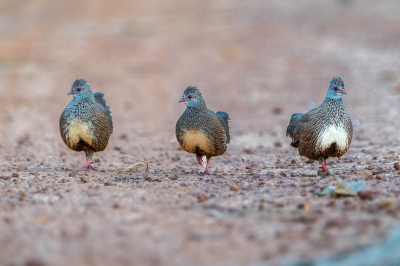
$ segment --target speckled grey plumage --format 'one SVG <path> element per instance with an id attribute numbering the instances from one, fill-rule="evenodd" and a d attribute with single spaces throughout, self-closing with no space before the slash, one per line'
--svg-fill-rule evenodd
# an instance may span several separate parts
<path id="1" fill-rule="evenodd" d="M 74 91 L 73 99 L 69 103 L 61 115 L 59 123 L 61 136 L 65 144 L 71 149 L 75 151 L 83 151 L 87 154 L 87 158 L 90 160 L 93 153 L 102 151 L 107 147 L 110 136 L 113 131 L 113 124 L 111 114 L 104 98 L 104 93 L 93 93 L 88 83 L 82 79 L 77 79 L 72 86 L 69 94 L 77 88 L 84 88 L 84 90 L 79 92 Z M 72 133 L 70 131 L 72 125 L 76 124 L 77 123 L 87 126 L 92 144 L 80 138 L 78 142 L 74 144 L 70 138 Z M 78 138 L 80 136 L 74 136 Z"/>
<path id="2" fill-rule="evenodd" d="M 189 86 L 183 94 L 182 98 L 187 98 L 188 95 L 195 95 L 195 99 L 185 99 L 187 106 L 184 112 L 178 120 L 176 124 L 176 137 L 181 146 L 188 152 L 196 154 L 198 156 L 206 156 L 208 161 L 212 157 L 224 154 L 227 148 L 227 144 L 230 143 L 229 122 L 229 117 L 226 112 L 218 111 L 216 114 L 214 111 L 207 109 L 205 101 L 200 91 L 195 86 Z M 208 139 L 211 144 L 209 150 L 203 149 L 199 146 L 194 145 L 193 149 L 189 149 L 183 145 L 185 140 L 185 133 L 192 130 L 200 132 Z"/>
<path id="3" fill-rule="evenodd" d="M 291 146 L 299 149 L 299 154 L 313 160 L 318 160 L 321 162 L 330 157 L 335 157 L 339 158 L 346 153 L 351 143 L 353 131 L 352 123 L 347 110 L 343 102 L 342 94 L 346 94 L 343 80 L 339 77 L 334 77 L 332 80 L 328 89 L 326 97 L 320 106 L 311 110 L 305 114 L 297 113 L 293 114 L 287 128 L 286 135 L 292 139 Z M 322 133 L 330 127 L 341 128 L 345 131 L 347 136 L 345 141 L 346 143 L 345 148 L 339 149 L 334 142 L 330 147 L 323 147 L 319 146 L 321 142 Z M 332 90 L 338 87 L 337 91 Z"/>

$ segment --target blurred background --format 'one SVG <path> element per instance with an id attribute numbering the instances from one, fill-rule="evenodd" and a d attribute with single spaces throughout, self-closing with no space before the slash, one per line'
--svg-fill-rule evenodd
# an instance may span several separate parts
<path id="1" fill-rule="evenodd" d="M 126 153 L 158 164 L 151 167 L 172 170 L 170 157 L 165 163 L 158 156 L 158 151 L 172 152 L 182 157 L 180 164 L 193 166 L 194 156 L 181 152 L 175 138 L 175 123 L 186 107 L 177 103 L 187 85 L 194 85 L 200 89 L 210 109 L 227 111 L 230 115 L 232 141 L 225 158 L 214 160 L 219 163 L 231 156 L 242 156 L 244 151 L 249 159 L 255 147 L 265 147 L 257 154 L 260 162 L 281 156 L 288 162 L 297 156 L 296 150 L 289 148 L 290 140 L 285 137 L 286 127 L 292 113 L 303 112 L 320 104 L 324 98 L 331 78 L 340 75 L 345 81 L 347 93 L 345 103 L 355 126 L 353 142 L 349 154 L 359 159 L 360 143 L 373 150 L 365 156 L 374 156 L 375 149 L 368 146 L 374 144 L 379 146 L 378 158 L 399 151 L 399 132 L 398 113 L 400 85 L 400 5 L 398 0 L 306 0 L 302 1 L 294 0 L 206 0 L 108 1 L 0 0 L 0 140 L 1 168 L 11 171 L 21 164 L 43 170 L 78 169 L 83 162 L 83 155 L 68 150 L 60 137 L 58 125 L 60 115 L 72 97 L 66 95 L 76 78 L 85 78 L 95 91 L 103 92 L 113 114 L 114 130 L 107 151 L 94 156 L 101 159 L 101 167 L 106 170 L 127 165 L 121 159 L 120 153 Z M 205 250 L 197 256 L 207 261 L 204 255 L 214 251 L 212 262 L 241 256 L 243 262 L 267 260 L 274 256 L 257 249 L 258 244 L 248 251 L 238 248 L 243 253 L 219 255 L 219 249 Z M 357 244 L 369 243 L 377 235 L 383 237 L 395 219 L 389 214 L 379 232 L 369 230 L 366 238 L 356 238 Z M 148 240 L 143 249 L 150 255 L 154 242 L 160 242 L 164 247 L 170 247 L 169 241 Z M 95 248 L 85 245 L 86 251 L 95 262 L 97 254 L 102 254 L 103 246 Z M 347 233 L 347 237 L 332 243 L 340 251 L 353 236 Z M 80 262 L 80 251 L 70 247 L 66 254 Z M 19 241 L 13 242 L 8 254 L 18 255 Z M 163 264 L 169 253 L 165 253 L 163 258 L 155 261 L 153 265 Z M 239 242 L 245 248 L 250 237 L 244 236 Z M 262 224 L 250 223 L 242 228 L 256 228 Z M 131 263 L 130 253 L 126 252 L 121 257 Z M 52 247 L 52 233 L 49 238 L 44 247 Z M 64 250 L 63 239 L 55 249 Z M 185 261 L 177 257 L 176 264 L 185 265 Z M 316 235 L 325 230 L 317 227 Z M 318 241 L 314 246 L 324 248 Z M 366 165 L 363 156 L 359 163 Z M 141 238 L 134 243 L 141 245 Z M 101 234 L 93 234 L 93 240 Z M 193 248 L 193 257 L 198 252 Z"/>
<path id="2" fill-rule="evenodd" d="M 322 102 L 331 78 L 338 75 L 344 79 L 349 94 L 345 101 L 353 120 L 357 119 L 363 124 L 388 114 L 379 103 L 383 97 L 393 95 L 400 90 L 400 52 L 398 46 L 400 40 L 399 1 L 362 1 L 352 0 L 312 1 L 237 1 L 233 0 L 193 1 L 168 0 L 164 1 L 65 1 L 32 0 L 28 1 L 0 1 L 0 74 L 1 138 L 9 144 L 29 133 L 32 137 L 47 138 L 62 144 L 58 131 L 58 118 L 70 99 L 66 94 L 75 78 L 83 78 L 89 81 L 94 91 L 102 91 L 113 113 L 116 136 L 136 132 L 168 133 L 170 138 L 174 140 L 174 125 L 185 106 L 176 104 L 187 85 L 199 86 L 210 109 L 227 111 L 232 119 L 232 130 L 239 133 L 272 130 L 283 136 L 286 124 L 292 112 L 305 112 L 308 100 L 318 105 Z"/>

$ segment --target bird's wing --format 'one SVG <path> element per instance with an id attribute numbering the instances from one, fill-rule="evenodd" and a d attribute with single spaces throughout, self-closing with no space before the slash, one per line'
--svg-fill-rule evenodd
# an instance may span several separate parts
<path id="1" fill-rule="evenodd" d="M 106 115 L 107 119 L 111 126 L 111 133 L 113 133 L 112 118 L 111 114 L 110 107 L 106 105 L 106 101 L 104 98 L 104 94 L 100 92 L 96 92 L 95 94 L 94 92 L 94 97 L 96 102 L 98 106 L 100 106 L 103 111 L 104 109 L 104 111 Z"/>
<path id="2" fill-rule="evenodd" d="M 300 113 L 296 113 L 292 115 L 291 119 L 287 128 L 286 135 L 286 136 L 291 138 L 292 140 L 291 146 L 298 148 L 299 146 L 299 141 L 300 141 L 304 126 L 311 122 L 315 116 L 318 112 L 319 108 L 317 107 L 304 114 Z"/>
<path id="3" fill-rule="evenodd" d="M 219 121 L 223 127 L 225 131 L 227 139 L 227 143 L 230 143 L 230 139 L 229 124 L 230 119 L 227 113 L 222 111 L 217 111 L 216 114 L 218 118 Z"/>
<path id="4" fill-rule="evenodd" d="M 104 94 L 99 92 L 95 92 L 97 93 L 94 93 L 94 97 L 96 101 L 96 103 L 100 106 L 107 112 L 110 114 L 109 108 L 106 104 L 106 100 L 104 98 Z"/>

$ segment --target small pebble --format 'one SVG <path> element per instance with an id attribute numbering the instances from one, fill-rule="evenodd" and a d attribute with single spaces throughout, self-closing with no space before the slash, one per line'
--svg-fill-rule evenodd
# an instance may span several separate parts
<path id="1" fill-rule="evenodd" d="M 22 201 L 26 196 L 27 195 L 23 192 L 20 192 L 19 195 L 19 200 Z"/>
<path id="2" fill-rule="evenodd" d="M 375 170 L 374 172 L 373 170 L 373 174 L 375 175 L 380 174 L 385 172 L 381 167 L 377 167 Z"/>
<path id="3" fill-rule="evenodd" d="M 375 178 L 378 180 L 384 181 L 385 179 L 386 178 L 382 175 L 378 174 L 378 176 L 377 174 Z"/>
<path id="4" fill-rule="evenodd" d="M 252 164 L 248 165 L 247 164 L 246 169 L 254 169 L 259 168 L 259 165 L 254 163 Z"/>
<path id="5" fill-rule="evenodd" d="M 361 198 L 359 199 L 366 200 L 373 200 L 373 191 L 360 191 L 359 190 L 358 195 Z"/>
<path id="6" fill-rule="evenodd" d="M 171 179 L 169 180 L 177 180 L 180 178 L 176 175 L 173 175 L 167 178 Z"/>
<path id="7" fill-rule="evenodd" d="M 400 164 L 397 162 L 394 163 L 394 167 L 396 170 L 400 170 Z"/>
<path id="8" fill-rule="evenodd" d="M 379 209 L 383 209 L 394 210 L 398 209 L 398 207 L 397 203 L 391 200 L 387 199 L 388 200 L 384 200 L 379 203 L 378 206 Z"/>
<path id="9" fill-rule="evenodd" d="M 364 171 L 362 175 L 363 179 L 366 180 L 371 180 L 373 179 L 373 175 L 372 172 L 368 171 Z"/>
<path id="10" fill-rule="evenodd" d="M 89 183 L 90 181 L 90 180 L 87 176 L 83 176 L 80 178 L 83 183 Z"/>
<path id="11" fill-rule="evenodd" d="M 254 154 L 254 150 L 248 148 L 244 148 L 243 151 L 247 154 Z"/>
<path id="12" fill-rule="evenodd" d="M 307 211 L 311 210 L 311 206 L 309 202 L 304 202 L 299 204 L 298 203 L 297 208 L 302 210 Z"/>
<path id="13" fill-rule="evenodd" d="M 145 176 L 145 180 L 151 182 L 156 182 L 154 181 L 161 182 L 161 179 L 159 178 L 153 177 L 155 176 L 151 176 L 147 175 L 149 176 Z"/>
<path id="14" fill-rule="evenodd" d="M 203 202 L 207 200 L 208 200 L 209 197 L 206 195 L 208 194 L 202 193 L 197 196 L 198 202 Z"/>
<path id="15" fill-rule="evenodd" d="M 239 186 L 232 184 L 230 186 L 230 191 L 239 191 L 240 187 L 239 189 Z"/>
<path id="16" fill-rule="evenodd" d="M 14 173 L 13 172 L 12 177 L 16 178 L 20 176 L 19 175 L 18 173 Z"/>
<path id="17" fill-rule="evenodd" d="M 108 181 L 104 183 L 104 186 L 116 186 L 116 184 L 112 182 Z"/>
<path id="18" fill-rule="evenodd" d="M 22 165 L 19 165 L 18 167 L 18 171 L 24 171 L 28 170 L 28 168 Z"/>

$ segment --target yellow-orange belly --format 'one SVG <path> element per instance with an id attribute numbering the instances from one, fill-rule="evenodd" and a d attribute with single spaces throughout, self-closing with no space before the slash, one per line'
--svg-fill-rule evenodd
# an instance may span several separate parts
<path id="1" fill-rule="evenodd" d="M 92 145 L 93 139 L 93 135 L 91 131 L 89 130 L 88 126 L 82 123 L 78 122 L 72 122 L 69 127 L 68 129 L 67 140 L 72 147 L 76 147 L 80 140 L 84 141 L 90 145 Z"/>
<path id="2" fill-rule="evenodd" d="M 210 153 L 211 151 L 211 143 L 209 139 L 204 133 L 198 130 L 189 130 L 184 133 L 183 138 L 182 148 L 188 152 L 192 153 L 196 153 L 196 148 L 201 150 L 205 152 L 206 153 Z"/>

